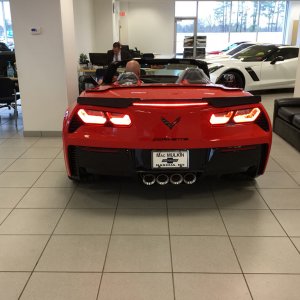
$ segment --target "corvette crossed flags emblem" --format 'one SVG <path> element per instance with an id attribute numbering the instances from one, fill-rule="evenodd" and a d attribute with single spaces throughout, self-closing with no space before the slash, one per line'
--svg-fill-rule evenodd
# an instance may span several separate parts
<path id="1" fill-rule="evenodd" d="M 179 123 L 180 119 L 181 119 L 180 117 L 176 118 L 173 122 L 171 122 L 166 119 L 162 117 L 161 119 L 164 124 L 171 129 L 178 123 Z"/>

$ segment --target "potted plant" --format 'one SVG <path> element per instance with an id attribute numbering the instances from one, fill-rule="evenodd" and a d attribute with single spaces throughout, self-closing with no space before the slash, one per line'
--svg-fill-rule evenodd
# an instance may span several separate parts
<path id="1" fill-rule="evenodd" d="M 88 60 L 88 59 L 87 55 L 83 53 L 81 53 L 79 57 L 79 63 L 83 68 L 84 64 L 86 67 L 89 61 Z"/>

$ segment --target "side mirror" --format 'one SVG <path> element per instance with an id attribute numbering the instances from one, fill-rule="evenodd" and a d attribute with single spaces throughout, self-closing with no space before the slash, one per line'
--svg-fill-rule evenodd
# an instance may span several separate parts
<path id="1" fill-rule="evenodd" d="M 270 63 L 270 64 L 274 64 L 279 61 L 284 61 L 284 57 L 282 56 L 278 56 L 274 58 Z"/>

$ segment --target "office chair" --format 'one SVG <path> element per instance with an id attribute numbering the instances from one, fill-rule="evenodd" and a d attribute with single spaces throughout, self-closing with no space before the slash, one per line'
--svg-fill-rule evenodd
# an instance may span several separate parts
<path id="1" fill-rule="evenodd" d="M 143 53 L 142 55 L 142 59 L 154 59 L 155 57 L 153 53 Z"/>
<path id="2" fill-rule="evenodd" d="M 0 78 L 0 108 L 8 107 L 9 109 L 13 108 L 14 110 L 15 125 L 17 129 L 17 126 L 18 113 L 17 106 L 17 100 L 20 98 L 18 93 L 16 91 L 15 82 L 9 78 L 2 77 L 4 78 Z M 1 122 L 1 117 L 0 120 Z"/>

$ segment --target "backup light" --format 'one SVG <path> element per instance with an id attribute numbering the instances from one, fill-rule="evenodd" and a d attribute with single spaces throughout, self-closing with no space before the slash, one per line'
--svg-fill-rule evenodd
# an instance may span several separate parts
<path id="1" fill-rule="evenodd" d="M 110 122 L 114 125 L 124 126 L 128 126 L 131 125 L 131 120 L 129 116 L 130 115 L 118 113 L 113 113 L 107 112 L 107 117 L 108 117 Z"/>
<path id="2" fill-rule="evenodd" d="M 233 111 L 228 111 L 226 112 L 225 112 L 213 114 L 212 115 L 210 119 L 210 122 L 212 125 L 225 124 L 229 121 L 233 114 Z"/>
<path id="3" fill-rule="evenodd" d="M 88 110 L 80 109 L 77 114 L 84 123 L 91 124 L 95 124 L 104 125 L 107 121 L 107 120 L 104 113 L 101 111 L 92 110 Z"/>
<path id="4" fill-rule="evenodd" d="M 233 117 L 234 122 L 239 123 L 252 122 L 256 120 L 260 113 L 261 112 L 259 108 L 248 108 L 250 109 L 239 110 L 235 112 L 234 119 Z"/>

